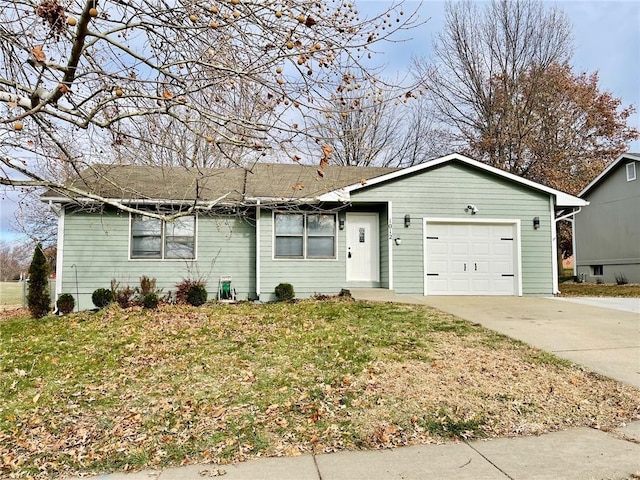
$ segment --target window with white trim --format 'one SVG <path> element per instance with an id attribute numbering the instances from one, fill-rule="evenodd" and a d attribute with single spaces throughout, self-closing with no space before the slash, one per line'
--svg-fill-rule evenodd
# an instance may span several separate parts
<path id="1" fill-rule="evenodd" d="M 275 245 L 274 254 L 275 258 L 318 259 L 336 259 L 336 214 L 300 213 L 274 213 L 275 231 Z"/>
<path id="2" fill-rule="evenodd" d="M 130 259 L 195 259 L 195 216 L 179 217 L 170 222 L 142 215 L 131 215 L 131 246 Z"/>
<path id="3" fill-rule="evenodd" d="M 632 162 L 627 164 L 626 165 L 626 173 L 627 181 L 632 181 L 636 180 L 636 162 Z"/>

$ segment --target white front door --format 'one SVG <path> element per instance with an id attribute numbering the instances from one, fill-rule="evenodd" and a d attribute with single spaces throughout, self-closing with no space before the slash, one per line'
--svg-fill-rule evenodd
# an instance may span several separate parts
<path id="1" fill-rule="evenodd" d="M 346 255 L 346 281 L 378 282 L 380 277 L 379 270 L 379 239 L 378 214 L 374 213 L 347 213 L 346 220 L 346 226 L 347 230 L 346 241 L 347 250 Z"/>
<path id="2" fill-rule="evenodd" d="M 517 291 L 517 273 L 515 268 L 517 264 L 515 244 L 516 226 L 512 224 L 468 223 L 437 223 L 427 222 L 425 244 L 426 275 L 425 282 L 425 295 L 515 295 Z"/>

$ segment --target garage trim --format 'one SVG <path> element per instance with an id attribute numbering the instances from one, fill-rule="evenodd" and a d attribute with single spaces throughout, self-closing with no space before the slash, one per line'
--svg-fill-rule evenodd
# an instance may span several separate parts
<path id="1" fill-rule="evenodd" d="M 513 225 L 515 233 L 515 264 L 517 279 L 516 293 L 518 297 L 523 295 L 522 261 L 521 238 L 521 219 L 497 219 L 485 218 L 481 219 L 471 218 L 424 217 L 423 220 L 423 230 L 422 234 L 423 244 L 423 294 L 428 297 L 426 276 L 427 272 L 427 245 L 426 241 L 427 231 L 427 226 L 429 223 L 452 224 L 490 224 Z"/>

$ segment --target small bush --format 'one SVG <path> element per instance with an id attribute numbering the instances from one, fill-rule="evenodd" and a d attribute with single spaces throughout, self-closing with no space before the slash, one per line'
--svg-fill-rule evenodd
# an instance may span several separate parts
<path id="1" fill-rule="evenodd" d="M 75 306 L 75 299 L 71 294 L 65 293 L 60 295 L 57 301 L 57 307 L 59 312 L 64 315 L 68 314 L 72 312 Z"/>
<path id="2" fill-rule="evenodd" d="M 617 273 L 619 274 L 615 274 L 615 280 L 617 285 L 625 285 L 629 284 L 629 280 L 628 279 L 624 273 Z"/>
<path id="3" fill-rule="evenodd" d="M 143 299 L 149 294 L 152 293 L 157 294 L 161 293 L 161 289 L 156 289 L 156 282 L 157 282 L 156 278 L 150 278 L 146 276 L 142 276 L 140 279 L 140 286 L 138 292 Z"/>
<path id="4" fill-rule="evenodd" d="M 199 286 L 204 289 L 205 285 L 203 281 L 199 280 L 194 280 L 186 279 L 176 285 L 176 302 L 180 304 L 184 304 L 189 303 L 187 297 L 189 292 L 191 288 L 195 286 Z"/>
<path id="5" fill-rule="evenodd" d="M 102 288 L 98 288 L 93 292 L 92 297 L 92 301 L 94 305 L 98 308 L 103 308 L 110 304 L 114 300 L 112 291 L 110 289 Z"/>
<path id="6" fill-rule="evenodd" d="M 136 304 L 135 299 L 135 290 L 129 286 L 119 287 L 115 290 L 114 294 L 114 298 L 121 308 L 128 308 Z"/>
<path id="7" fill-rule="evenodd" d="M 156 293 L 147 293 L 143 298 L 142 303 L 144 308 L 147 309 L 156 309 L 158 306 L 159 301 Z"/>
<path id="8" fill-rule="evenodd" d="M 294 289 L 292 285 L 288 283 L 281 283 L 275 287 L 275 294 L 279 301 L 289 301 L 293 299 L 295 295 Z"/>
<path id="9" fill-rule="evenodd" d="M 193 284 L 189 289 L 186 296 L 186 300 L 190 305 L 195 306 L 199 306 L 203 304 L 207 301 L 207 292 L 204 285 L 198 284 Z"/>

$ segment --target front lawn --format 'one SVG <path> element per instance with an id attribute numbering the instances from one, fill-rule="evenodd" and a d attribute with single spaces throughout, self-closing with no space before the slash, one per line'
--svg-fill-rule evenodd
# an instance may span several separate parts
<path id="1" fill-rule="evenodd" d="M 157 312 L 111 308 L 101 312 L 33 320 L 22 317 L 0 321 L 0 478 L 28 478 L 148 468 L 199 462 L 226 463 L 260 455 L 296 455 L 304 452 L 378 448 L 415 443 L 440 442 L 455 438 L 493 437 L 535 434 L 576 426 L 609 429 L 640 416 L 640 391 L 583 370 L 555 357 L 428 307 L 333 300 L 282 304 L 217 305 L 202 307 L 164 307 Z"/>

